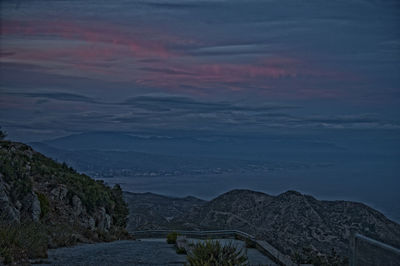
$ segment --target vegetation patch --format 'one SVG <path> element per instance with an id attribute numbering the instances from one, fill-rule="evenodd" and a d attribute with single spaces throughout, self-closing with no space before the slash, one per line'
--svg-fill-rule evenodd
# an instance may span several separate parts
<path id="1" fill-rule="evenodd" d="M 176 242 L 178 234 L 176 232 L 172 232 L 168 234 L 167 237 L 167 243 L 170 244 L 176 244 Z"/>
<path id="2" fill-rule="evenodd" d="M 302 249 L 296 252 L 292 255 L 292 258 L 293 262 L 300 264 L 323 265 L 348 265 L 349 261 L 347 257 L 344 258 L 340 256 L 336 253 L 335 249 L 331 248 L 331 254 L 328 255 L 319 253 L 310 247 L 303 247 Z"/>
<path id="3" fill-rule="evenodd" d="M 181 247 L 182 248 L 177 247 L 176 252 L 178 254 L 187 254 L 187 253 L 186 249 Z"/>
<path id="4" fill-rule="evenodd" d="M 50 209 L 50 204 L 48 199 L 46 195 L 42 193 L 38 192 L 36 192 L 36 194 L 40 203 L 40 207 L 41 211 L 40 218 L 42 218 L 46 216 L 49 213 Z"/>
<path id="5" fill-rule="evenodd" d="M 20 264 L 27 261 L 32 258 L 46 258 L 47 256 L 48 238 L 44 227 L 39 223 L 29 222 L 31 223 L 13 224 L 0 224 L 0 255 L 3 259 L 5 264 L 18 263 Z"/>
<path id="6" fill-rule="evenodd" d="M 238 247 L 232 243 L 222 245 L 219 241 L 207 240 L 195 244 L 192 250 L 188 255 L 187 260 L 189 265 L 193 266 L 208 265 L 208 266 L 215 265 L 248 265 L 248 260 L 247 255 L 243 249 Z"/>
<path id="7" fill-rule="evenodd" d="M 256 242 L 252 240 L 246 238 L 245 242 L 246 246 L 246 248 L 256 248 Z"/>

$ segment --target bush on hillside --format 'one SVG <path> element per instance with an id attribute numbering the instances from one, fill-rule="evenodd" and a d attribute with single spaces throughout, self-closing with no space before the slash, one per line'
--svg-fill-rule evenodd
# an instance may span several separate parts
<path id="1" fill-rule="evenodd" d="M 31 258 L 46 258 L 47 254 L 48 240 L 46 232 L 43 226 L 39 223 L 29 222 L 31 223 L 13 224 L 0 224 L 0 255 L 3 259 L 5 264 L 9 264 L 17 262 L 20 263 Z"/>
<path id="2" fill-rule="evenodd" d="M 50 209 L 50 204 L 48 199 L 45 194 L 38 192 L 36 192 L 36 194 L 40 203 L 40 210 L 41 208 L 40 218 L 42 218 L 46 216 L 49 213 Z"/>
<path id="3" fill-rule="evenodd" d="M 0 127 L 0 140 L 2 140 L 7 137 L 7 133 L 5 131 L 1 130 L 1 125 Z"/>

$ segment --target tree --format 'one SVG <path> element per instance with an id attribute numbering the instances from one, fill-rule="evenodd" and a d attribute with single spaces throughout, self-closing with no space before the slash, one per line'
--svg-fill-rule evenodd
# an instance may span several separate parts
<path id="1" fill-rule="evenodd" d="M 1 130 L 1 125 L 0 127 L 0 140 L 2 140 L 6 138 L 7 134 L 6 132 Z"/>
<path id="2" fill-rule="evenodd" d="M 125 228 L 127 224 L 128 214 L 129 216 L 129 211 L 127 203 L 124 201 L 123 196 L 123 192 L 119 184 L 115 184 L 113 188 L 112 189 L 112 193 L 115 203 L 114 213 L 113 214 L 114 224 L 120 227 Z"/>

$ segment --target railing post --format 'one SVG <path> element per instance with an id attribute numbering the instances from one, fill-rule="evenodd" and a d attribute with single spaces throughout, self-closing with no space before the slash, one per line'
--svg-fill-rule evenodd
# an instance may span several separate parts
<path id="1" fill-rule="evenodd" d="M 350 252 L 351 250 L 350 259 L 350 266 L 356 266 L 356 234 L 353 232 L 350 239 Z"/>

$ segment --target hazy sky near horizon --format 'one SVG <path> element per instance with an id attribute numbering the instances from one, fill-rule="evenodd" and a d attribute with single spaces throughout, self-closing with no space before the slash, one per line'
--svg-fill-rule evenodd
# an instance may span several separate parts
<path id="1" fill-rule="evenodd" d="M 89 131 L 153 132 L 200 131 L 227 134 L 261 134 L 270 130 L 285 131 L 324 129 L 329 130 L 384 130 L 399 131 L 400 75 L 400 5 L 398 1 L 360 0 L 327 1 L 261 0 L 217 0 L 203 1 L 181 0 L 152 0 L 26 1 L 1 1 L 0 74 L 0 124 L 12 138 L 24 141 L 38 140 Z"/>

